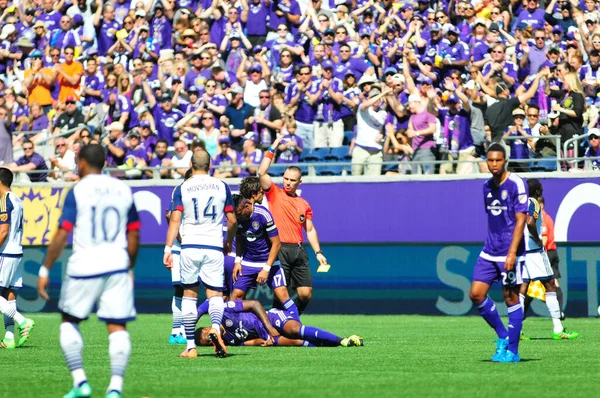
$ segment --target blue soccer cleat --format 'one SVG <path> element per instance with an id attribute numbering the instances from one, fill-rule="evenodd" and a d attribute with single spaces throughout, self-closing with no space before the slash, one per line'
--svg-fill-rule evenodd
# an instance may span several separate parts
<path id="1" fill-rule="evenodd" d="M 186 336 L 180 333 L 176 338 L 176 340 L 177 344 L 182 345 L 186 345 L 187 343 L 187 341 Z"/>
<path id="2" fill-rule="evenodd" d="M 65 395 L 64 396 L 63 398 L 74 398 L 91 397 L 92 393 L 92 391 L 91 386 L 87 383 L 89 382 L 83 382 L 82 384 L 77 387 L 73 387 L 71 391 Z"/>
<path id="3" fill-rule="evenodd" d="M 107 391 L 106 398 L 121 398 L 122 396 L 123 395 L 119 392 L 115 390 L 110 390 L 112 391 L 108 392 Z"/>
<path id="4" fill-rule="evenodd" d="M 491 359 L 492 362 L 501 362 L 501 359 L 504 358 L 507 351 L 508 341 L 507 339 L 500 339 L 496 340 L 497 344 L 495 353 Z"/>
<path id="5" fill-rule="evenodd" d="M 506 350 L 505 356 L 498 361 L 498 362 L 505 363 L 520 362 L 520 358 L 519 354 L 515 354 L 509 350 Z"/>
<path id="6" fill-rule="evenodd" d="M 170 345 L 174 345 L 178 344 L 177 339 L 178 336 L 171 335 L 169 338 L 168 343 Z"/>

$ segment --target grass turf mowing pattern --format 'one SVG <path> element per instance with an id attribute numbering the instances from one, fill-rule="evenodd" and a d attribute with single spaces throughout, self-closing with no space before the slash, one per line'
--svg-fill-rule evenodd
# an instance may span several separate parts
<path id="1" fill-rule="evenodd" d="M 209 396 L 356 397 L 454 396 L 505 397 L 541 394 L 545 397 L 566 396 L 590 397 L 597 396 L 597 354 L 600 350 L 600 333 L 597 319 L 567 319 L 564 325 L 582 333 L 575 341 L 555 341 L 551 339 L 552 324 L 550 319 L 532 318 L 526 320 L 524 331 L 533 340 L 521 343 L 521 364 L 501 364 L 488 362 L 495 349 L 493 332 L 480 317 L 368 316 L 303 316 L 303 322 L 345 336 L 355 333 L 364 337 L 366 346 L 357 348 L 251 347 L 229 347 L 228 359 L 215 359 L 211 347 L 199 347 L 199 359 L 182 359 L 177 356 L 185 347 L 167 345 L 171 324 L 171 315 L 142 315 L 128 327 L 132 336 L 133 350 L 125 382 L 125 397 L 188 397 Z M 3 365 L 0 397 L 59 397 L 69 391 L 72 382 L 59 346 L 59 315 L 32 314 L 37 324 L 26 347 L 13 350 L 0 350 L 0 359 Z M 103 396 L 110 377 L 106 327 L 94 318 L 82 323 L 81 330 L 85 341 L 84 366 L 96 397 Z M 200 321 L 204 326 L 209 319 Z"/>

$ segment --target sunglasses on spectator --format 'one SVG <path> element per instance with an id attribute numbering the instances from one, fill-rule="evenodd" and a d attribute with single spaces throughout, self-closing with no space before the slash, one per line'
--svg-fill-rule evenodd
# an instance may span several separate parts
<path id="1" fill-rule="evenodd" d="M 276 29 L 279 31 L 287 31 L 287 28 L 280 28 Z"/>
<path id="2" fill-rule="evenodd" d="M 209 60 L 212 58 L 208 57 L 202 57 L 199 59 L 204 60 Z"/>
<path id="3" fill-rule="evenodd" d="M 76 102 L 74 101 L 68 101 L 67 100 L 66 105 L 76 104 Z"/>
<path id="4" fill-rule="evenodd" d="M 347 34 L 347 32 L 345 31 L 336 31 L 336 34 Z"/>
<path id="5" fill-rule="evenodd" d="M 207 88 L 216 88 L 216 85 L 214 84 L 209 84 L 204 86 Z"/>
<path id="6" fill-rule="evenodd" d="M 532 114 L 530 113 L 526 115 L 529 117 L 538 117 L 539 115 L 538 113 Z"/>
<path id="7" fill-rule="evenodd" d="M 131 20 L 126 20 L 125 19 L 124 24 L 133 24 L 133 21 Z"/>
<path id="8" fill-rule="evenodd" d="M 51 54 L 51 57 L 60 57 L 60 53 L 54 53 L 56 54 Z"/>
<path id="9" fill-rule="evenodd" d="M 82 134 L 81 133 L 80 138 L 88 138 L 91 136 L 88 134 Z"/>
<path id="10" fill-rule="evenodd" d="M 56 146 L 57 148 L 61 147 L 65 147 L 67 145 L 63 143 L 61 144 L 57 144 Z"/>
<path id="11" fill-rule="evenodd" d="M 32 60 L 41 60 L 42 58 L 43 57 L 35 56 L 37 57 L 32 57 Z"/>
<path id="12" fill-rule="evenodd" d="M 260 99 L 270 99 L 270 95 L 260 95 L 260 97 L 259 95 Z"/>
<path id="13" fill-rule="evenodd" d="M 214 120 L 214 117 L 203 117 L 202 120 Z"/>
<path id="14" fill-rule="evenodd" d="M 327 19 L 319 19 L 319 22 L 324 23 L 329 22 L 329 20 Z"/>
<path id="15" fill-rule="evenodd" d="M 495 50 L 493 51 L 491 52 L 493 53 L 502 54 L 505 52 L 501 50 Z"/>
<path id="16" fill-rule="evenodd" d="M 29 146 L 31 147 L 23 147 L 23 150 L 27 151 L 28 150 L 33 150 L 33 146 Z M 6 114 L 0 114 L 0 116 L 6 116 Z"/>
<path id="17" fill-rule="evenodd" d="M 500 13 L 501 12 L 493 11 L 490 13 L 493 15 L 499 15 Z"/>
<path id="18" fill-rule="evenodd" d="M 298 74 L 301 76 L 306 76 L 310 74 L 311 73 L 301 72 Z"/>
<path id="19" fill-rule="evenodd" d="M 596 21 L 591 20 L 587 20 L 586 23 L 587 24 L 596 24 Z"/>
<path id="20" fill-rule="evenodd" d="M 64 52 L 64 55 L 74 55 L 74 52 Z"/>

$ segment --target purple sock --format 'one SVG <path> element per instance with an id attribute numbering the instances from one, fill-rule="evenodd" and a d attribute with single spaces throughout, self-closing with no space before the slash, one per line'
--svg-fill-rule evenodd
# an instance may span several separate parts
<path id="1" fill-rule="evenodd" d="M 478 309 L 480 314 L 490 326 L 495 330 L 497 334 L 500 339 L 506 339 L 508 336 L 508 332 L 505 327 L 498 313 L 495 303 L 488 296 L 484 301 L 476 306 Z"/>
<path id="2" fill-rule="evenodd" d="M 302 326 L 300 330 L 300 336 L 305 340 L 318 346 L 339 346 L 342 340 L 343 339 L 331 333 L 314 327 L 308 326 Z"/>
<path id="3" fill-rule="evenodd" d="M 520 338 L 524 316 L 521 303 L 514 304 L 515 305 L 508 307 L 508 328 L 509 344 L 507 349 L 516 355 L 518 352 L 518 346 Z"/>
<path id="4" fill-rule="evenodd" d="M 288 311 L 295 319 L 299 321 L 299 312 L 297 307 L 295 303 L 292 299 L 288 299 L 283 305 L 283 306 L 287 312 Z"/>
<path id="5" fill-rule="evenodd" d="M 316 347 L 316 346 L 307 341 L 303 341 L 303 346 L 306 347 Z"/>

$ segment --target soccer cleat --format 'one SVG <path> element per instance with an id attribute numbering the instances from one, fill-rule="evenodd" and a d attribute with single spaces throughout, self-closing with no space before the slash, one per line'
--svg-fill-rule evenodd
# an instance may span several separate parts
<path id="1" fill-rule="evenodd" d="M 362 337 L 356 335 L 352 335 L 346 338 L 345 338 L 341 341 L 340 345 L 344 347 L 353 347 L 364 346 L 364 342 L 362 338 Z"/>
<path id="2" fill-rule="evenodd" d="M 217 358 L 223 358 L 227 357 L 227 351 L 219 333 L 213 329 L 211 329 L 208 336 L 209 340 L 210 340 L 214 347 L 215 353 Z"/>
<path id="3" fill-rule="evenodd" d="M 568 340 L 575 339 L 580 336 L 578 332 L 568 331 L 565 327 L 562 332 L 558 333 L 553 333 L 553 339 L 556 340 L 564 340 L 562 339 Z"/>
<path id="4" fill-rule="evenodd" d="M 73 387 L 70 392 L 66 394 L 63 398 L 74 398 L 91 397 L 92 393 L 92 391 L 91 387 L 88 382 L 84 382 L 77 387 Z"/>
<path id="5" fill-rule="evenodd" d="M 193 349 L 187 349 L 183 352 L 180 355 L 181 358 L 197 358 L 198 356 L 197 349 L 195 348 L 191 348 Z"/>
<path id="6" fill-rule="evenodd" d="M 508 341 L 508 339 L 499 339 L 495 341 L 497 342 L 496 352 L 491 359 L 492 362 L 500 362 L 501 360 L 505 355 L 507 351 Z"/>
<path id="7" fill-rule="evenodd" d="M 119 392 L 115 390 L 112 390 L 108 392 L 107 391 L 106 398 L 121 398 L 122 396 L 123 395 Z"/>
<path id="8" fill-rule="evenodd" d="M 187 344 L 187 340 L 185 336 L 183 334 L 179 334 L 176 338 L 176 344 L 183 345 Z"/>
<path id="9" fill-rule="evenodd" d="M 526 336 L 522 331 L 520 335 L 520 340 L 523 341 L 530 341 L 530 338 Z"/>
<path id="10" fill-rule="evenodd" d="M 172 335 L 169 337 L 168 344 L 173 345 L 179 344 L 177 342 L 177 337 L 173 335 Z"/>
<path id="11" fill-rule="evenodd" d="M 20 347 L 25 344 L 29 338 L 32 330 L 35 325 L 35 323 L 32 319 L 26 318 L 25 319 L 22 324 L 19 325 L 20 333 L 20 337 L 17 344 L 17 347 Z"/>
<path id="12" fill-rule="evenodd" d="M 519 354 L 515 354 L 512 352 L 508 350 L 506 350 L 506 354 L 496 362 L 505 363 L 520 362 L 520 358 Z"/>
<path id="13" fill-rule="evenodd" d="M 16 347 L 15 341 L 14 339 L 10 339 L 5 337 L 1 342 L 0 340 L 0 348 L 11 349 L 17 348 Z"/>

